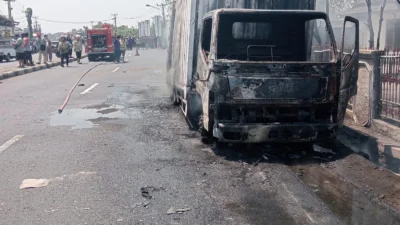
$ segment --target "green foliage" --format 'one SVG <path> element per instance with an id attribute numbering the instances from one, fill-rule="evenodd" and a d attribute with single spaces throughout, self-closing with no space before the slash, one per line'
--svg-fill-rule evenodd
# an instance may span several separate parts
<path id="1" fill-rule="evenodd" d="M 138 35 L 138 31 L 137 29 L 133 27 L 129 27 L 125 25 L 121 25 L 123 26 L 118 26 L 116 31 L 117 33 L 117 35 L 121 35 L 125 37 L 133 36 L 137 36 Z M 102 28 L 100 27 L 104 24 L 102 22 L 98 22 L 97 24 L 92 27 L 95 28 Z M 111 26 L 114 30 L 114 26 L 112 25 Z"/>
<path id="2" fill-rule="evenodd" d="M 27 8 L 25 11 L 26 17 L 28 18 L 32 18 L 33 14 L 33 10 L 31 8 Z"/>

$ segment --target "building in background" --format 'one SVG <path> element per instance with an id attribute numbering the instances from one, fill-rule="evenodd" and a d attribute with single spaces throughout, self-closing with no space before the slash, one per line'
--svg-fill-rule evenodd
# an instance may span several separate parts
<path id="1" fill-rule="evenodd" d="M 7 17 L 3 15 L 0 15 L 0 38 L 10 38 L 12 34 L 11 35 L 12 30 L 13 22 L 12 20 L 7 19 Z M 14 23 L 14 25 L 17 24 L 19 23 Z"/>

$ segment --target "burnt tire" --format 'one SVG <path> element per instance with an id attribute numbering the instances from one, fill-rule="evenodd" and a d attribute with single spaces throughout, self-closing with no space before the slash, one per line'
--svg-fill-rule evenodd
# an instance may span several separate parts
<path id="1" fill-rule="evenodd" d="M 180 101 L 177 90 L 174 88 L 173 87 L 171 99 L 174 106 L 178 106 L 180 105 Z"/>
<path id="2" fill-rule="evenodd" d="M 198 123 L 199 128 L 198 132 L 200 133 L 201 137 L 201 141 L 205 144 L 212 144 L 216 141 L 215 140 L 213 136 L 212 132 L 208 131 L 204 128 L 203 120 L 203 116 L 201 115 L 200 114 L 199 121 L 199 125 Z"/>

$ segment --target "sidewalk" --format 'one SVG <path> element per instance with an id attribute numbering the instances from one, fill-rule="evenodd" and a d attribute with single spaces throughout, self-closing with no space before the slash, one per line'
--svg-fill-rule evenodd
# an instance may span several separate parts
<path id="1" fill-rule="evenodd" d="M 24 68 L 17 68 L 18 64 L 19 63 L 15 60 L 9 61 L 11 62 L 6 62 L 0 63 L 0 80 L 6 79 L 12 77 L 34 72 L 53 67 L 61 65 L 60 64 L 60 58 L 57 58 L 54 53 L 53 58 L 53 62 L 48 62 L 47 65 L 42 63 L 41 65 L 37 65 L 36 62 L 38 62 L 38 54 L 34 54 L 36 55 L 33 55 L 33 61 L 35 62 L 35 66 L 27 66 Z M 71 61 L 69 62 L 75 62 L 77 58 L 73 58 L 69 60 Z M 85 52 L 82 56 L 82 58 L 86 58 L 87 56 Z"/>
<path id="2" fill-rule="evenodd" d="M 381 130 L 371 128 L 367 128 L 357 124 L 350 118 L 346 118 L 345 123 L 345 127 L 340 130 L 339 133 L 338 138 L 340 142 L 349 147 L 354 151 L 366 157 L 375 164 L 385 167 L 398 174 L 400 174 L 400 139 L 397 139 L 399 135 L 389 135 Z M 374 123 L 379 123 L 381 127 L 385 127 L 386 130 L 390 130 L 395 134 L 400 134 L 400 127 L 396 127 L 379 120 Z"/>

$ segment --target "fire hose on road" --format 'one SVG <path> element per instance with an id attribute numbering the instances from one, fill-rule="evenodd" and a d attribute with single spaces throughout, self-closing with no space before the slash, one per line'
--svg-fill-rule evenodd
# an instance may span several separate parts
<path id="1" fill-rule="evenodd" d="M 60 114 L 64 111 L 63 110 L 68 103 L 71 96 L 73 92 L 85 75 L 87 75 L 90 71 L 103 64 L 104 63 L 100 63 L 96 65 L 87 70 L 79 79 L 75 84 L 70 90 L 63 104 L 58 110 L 58 111 Z"/>

